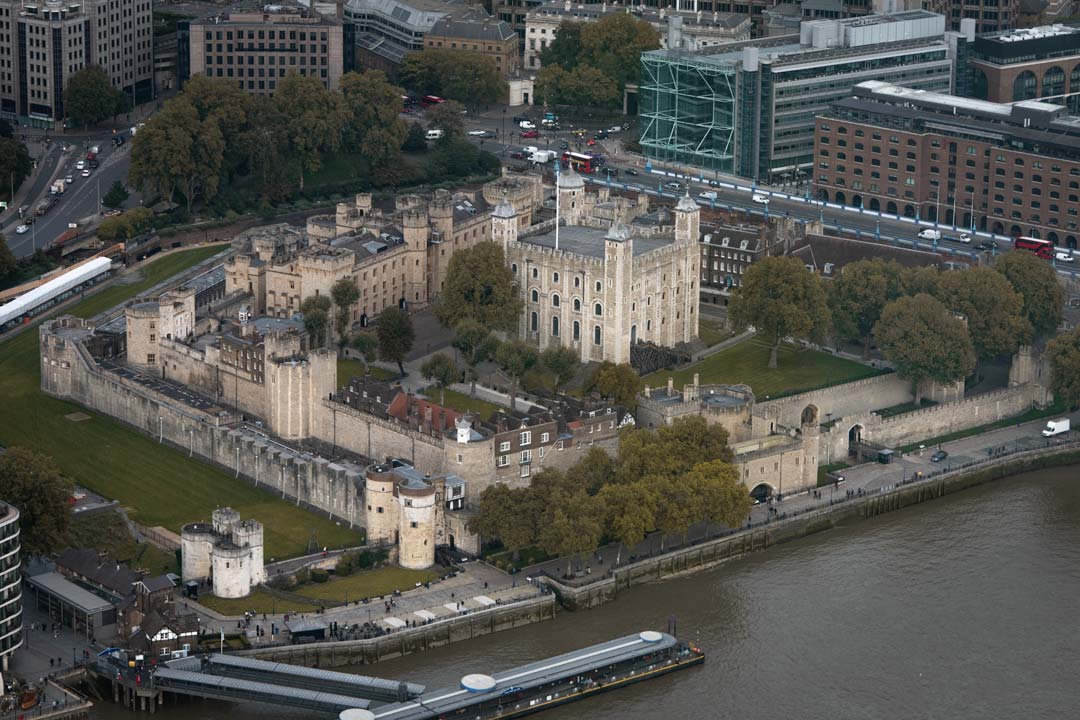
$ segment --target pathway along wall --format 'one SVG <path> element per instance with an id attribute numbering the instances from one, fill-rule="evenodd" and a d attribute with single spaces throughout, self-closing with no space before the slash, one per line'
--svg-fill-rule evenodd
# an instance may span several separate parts
<path id="1" fill-rule="evenodd" d="M 1051 467 L 1080 464 L 1080 450 L 1075 443 L 1064 447 L 1033 450 L 977 467 L 958 470 L 929 479 L 898 486 L 893 490 L 843 501 L 835 505 L 789 518 L 644 560 L 617 569 L 613 575 L 580 587 L 566 585 L 550 577 L 540 579 L 555 592 L 563 606 L 572 610 L 590 608 L 616 599 L 619 593 L 634 585 L 707 569 L 727 560 L 830 529 L 848 521 L 866 519 L 921 503 L 1008 476 Z"/>

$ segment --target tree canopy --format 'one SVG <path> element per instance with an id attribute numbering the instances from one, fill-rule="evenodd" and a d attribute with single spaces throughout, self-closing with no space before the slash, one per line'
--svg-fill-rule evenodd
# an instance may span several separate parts
<path id="1" fill-rule="evenodd" d="M 429 128 L 442 130 L 444 134 L 443 142 L 447 142 L 462 136 L 464 132 L 464 124 L 463 105 L 450 99 L 429 109 L 425 115 Z"/>
<path id="2" fill-rule="evenodd" d="M 337 331 L 339 344 L 343 347 L 349 341 L 347 336 L 351 321 L 350 308 L 360 299 L 360 294 L 352 277 L 344 277 L 337 281 L 331 288 L 331 298 L 337 311 L 335 315 L 335 327 Z"/>
<path id="3" fill-rule="evenodd" d="M 885 305 L 901 296 L 903 292 L 903 269 L 898 263 L 875 258 L 860 260 L 846 265 L 830 285 L 828 296 L 833 326 L 838 337 L 849 341 L 861 341 L 863 345 L 863 358 L 868 360 L 873 329 L 879 319 Z"/>
<path id="4" fill-rule="evenodd" d="M 1047 345 L 1047 355 L 1051 369 L 1053 391 L 1057 399 L 1065 401 L 1071 409 L 1080 408 L 1080 328 L 1075 328 L 1052 339 Z"/>
<path id="5" fill-rule="evenodd" d="M 977 358 L 981 360 L 990 360 L 1002 355 L 1015 353 L 1019 346 L 1029 341 L 1032 334 L 1031 326 L 1023 313 L 1023 300 L 1004 276 L 990 267 L 982 266 L 962 271 L 941 272 L 936 296 L 948 309 L 965 314 L 967 327 Z"/>
<path id="6" fill-rule="evenodd" d="M 82 68 L 69 77 L 63 96 L 65 114 L 74 124 L 85 128 L 94 125 L 123 112 L 126 105 L 126 98 L 120 90 L 114 87 L 107 73 L 100 66 L 93 65 Z"/>
<path id="7" fill-rule="evenodd" d="M 350 116 L 345 126 L 345 134 L 349 147 L 359 150 L 370 165 L 376 180 L 386 178 L 400 158 L 400 149 L 406 138 L 407 126 L 400 116 L 402 89 L 390 83 L 382 71 L 373 70 L 361 74 L 353 72 L 344 75 L 340 83 L 340 89 Z"/>
<path id="8" fill-rule="evenodd" d="M 104 218 L 99 225 L 96 236 L 103 241 L 110 242 L 134 238 L 153 229 L 153 212 L 145 207 L 135 207 L 120 214 Z"/>
<path id="9" fill-rule="evenodd" d="M 886 306 L 874 330 L 874 336 L 885 357 L 892 362 L 900 376 L 914 382 L 915 405 L 922 404 L 922 382 L 930 380 L 942 383 L 951 383 L 965 378 L 975 368 L 976 356 L 971 339 L 963 322 L 952 314 L 940 301 L 922 292 L 912 297 L 902 297 Z"/>
<path id="10" fill-rule="evenodd" d="M 5 197 L 9 202 L 13 199 L 9 196 L 12 186 L 17 193 L 22 183 L 32 170 L 32 161 L 25 145 L 17 139 L 10 137 L 0 137 L 0 177 L 8 182 L 0 182 L 0 197 Z"/>
<path id="11" fill-rule="evenodd" d="M 557 392 L 564 386 L 573 379 L 581 365 L 579 352 L 571 348 L 556 344 L 548 346 L 541 354 L 540 361 L 544 368 L 551 372 L 554 378 L 554 391 Z"/>
<path id="12" fill-rule="evenodd" d="M 476 52 L 438 48 L 428 48 L 421 52 L 411 53 L 407 55 L 399 71 L 399 77 L 406 88 L 420 95 L 435 95 L 453 99 L 473 108 L 505 100 L 508 92 L 508 87 L 492 57 Z"/>
<path id="13" fill-rule="evenodd" d="M 284 149 L 286 156 L 295 166 L 299 176 L 299 187 L 303 191 L 305 174 L 317 171 L 320 167 L 323 153 L 335 151 L 341 146 L 343 132 L 350 118 L 346 101 L 340 93 L 327 89 L 319 79 L 312 76 L 303 76 L 291 70 L 283 79 L 279 80 L 273 100 L 280 110 L 281 131 L 284 137 Z"/>
<path id="14" fill-rule="evenodd" d="M 768 368 L 776 368 L 779 346 L 788 337 L 819 342 L 825 338 L 829 325 L 829 314 L 825 291 L 820 278 L 807 270 L 799 259 L 792 257 L 767 257 L 752 264 L 743 277 L 742 283 L 733 296 L 730 308 L 731 323 L 739 330 L 752 326 L 756 328 L 760 336 L 771 344 Z"/>
<path id="15" fill-rule="evenodd" d="M 660 48 L 659 32 L 650 24 L 628 13 L 612 13 L 603 16 L 598 22 L 584 24 L 566 21 L 561 24 L 554 40 L 541 53 L 542 68 L 537 77 L 537 95 L 550 104 L 612 105 L 619 98 L 626 85 L 640 82 L 640 53 Z"/>
<path id="16" fill-rule="evenodd" d="M 120 180 L 116 180 L 109 189 L 102 199 L 103 206 L 115 209 L 121 207 L 128 198 L 129 193 Z"/>
<path id="17" fill-rule="evenodd" d="M 528 371 L 538 363 L 539 355 L 536 349 L 531 345 L 521 340 L 511 340 L 500 345 L 496 351 L 495 359 L 513 382 L 511 393 L 511 409 L 515 409 L 515 398 L 522 379 Z"/>
<path id="18" fill-rule="evenodd" d="M 69 503 L 73 489 L 71 483 L 62 477 L 56 464 L 52 459 L 36 451 L 19 447 L 10 447 L 0 457 L 0 497 L 19 511 L 20 536 L 23 556 L 49 555 L 63 548 L 67 543 L 71 520 L 71 507 Z"/>
<path id="19" fill-rule="evenodd" d="M 558 64 L 543 67 L 537 74 L 535 82 L 535 90 L 538 100 L 552 106 L 589 107 L 614 107 L 620 103 L 621 97 L 616 80 L 591 65 L 579 65 L 568 71 Z"/>
<path id="20" fill-rule="evenodd" d="M 327 341 L 327 332 L 330 322 L 331 299 L 323 295 L 310 295 L 301 302 L 300 310 L 303 314 L 303 321 L 312 346 L 316 348 L 325 346 Z"/>
<path id="21" fill-rule="evenodd" d="M 457 380 L 458 370 L 452 359 L 444 353 L 439 352 L 434 354 L 421 365 L 421 373 L 424 378 L 434 383 L 440 392 L 440 405 L 445 405 L 445 389 Z"/>
<path id="22" fill-rule="evenodd" d="M 436 316 L 445 327 L 452 328 L 467 319 L 475 320 L 488 330 L 513 332 L 517 329 L 523 305 L 515 290 L 513 276 L 507 265 L 502 247 L 490 241 L 485 241 L 474 246 L 455 252 L 448 265 L 447 275 L 436 310 Z"/>
<path id="23" fill-rule="evenodd" d="M 454 327 L 455 336 L 452 342 L 453 347 L 461 353 L 462 359 L 467 369 L 467 375 L 470 382 L 470 396 L 475 398 L 475 387 L 477 376 L 477 367 L 480 363 L 494 359 L 499 344 L 498 340 L 489 328 L 473 318 L 465 318 Z"/>
<path id="24" fill-rule="evenodd" d="M 4 235 L 0 232 L 0 281 L 9 277 L 16 271 L 18 265 L 17 260 L 8 246 Z"/>
<path id="25" fill-rule="evenodd" d="M 636 407 L 638 394 L 644 386 L 644 382 L 637 372 L 627 363 L 617 364 L 609 361 L 605 361 L 597 367 L 587 387 L 590 391 L 595 390 L 604 398 L 623 406 L 632 412 Z"/>
<path id="26" fill-rule="evenodd" d="M 1000 256 L 994 264 L 994 269 L 1003 275 L 1022 298 L 1022 313 L 1030 325 L 1035 338 L 1044 338 L 1054 333 L 1061 322 L 1064 304 L 1064 292 L 1053 268 L 1049 263 L 1029 252 L 1023 251 L 1011 251 Z"/>
<path id="27" fill-rule="evenodd" d="M 379 314 L 375 323 L 376 334 L 378 341 L 378 350 L 380 359 L 389 362 L 395 362 L 398 366 L 400 374 L 404 375 L 403 361 L 412 348 L 415 340 L 415 331 L 411 318 L 406 311 L 396 307 L 388 307 Z"/>

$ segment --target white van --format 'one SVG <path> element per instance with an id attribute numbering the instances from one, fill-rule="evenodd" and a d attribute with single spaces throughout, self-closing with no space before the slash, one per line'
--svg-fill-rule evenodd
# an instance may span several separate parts
<path id="1" fill-rule="evenodd" d="M 1067 417 L 1063 419 L 1048 421 L 1046 426 L 1042 433 L 1043 437 L 1050 437 L 1065 433 L 1070 431 L 1070 421 Z"/>
<path id="2" fill-rule="evenodd" d="M 937 229 L 922 229 L 917 235 L 917 238 L 924 240 L 936 241 L 940 241 L 942 236 L 941 232 Z"/>
<path id="3" fill-rule="evenodd" d="M 436 140 L 441 139 L 444 135 L 443 129 L 431 129 L 426 132 L 426 140 Z"/>

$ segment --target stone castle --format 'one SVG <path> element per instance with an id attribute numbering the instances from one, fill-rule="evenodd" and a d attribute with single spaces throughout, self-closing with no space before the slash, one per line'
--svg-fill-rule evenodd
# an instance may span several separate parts
<path id="1" fill-rule="evenodd" d="M 257 585 L 266 581 L 266 571 L 264 565 L 263 525 L 254 519 L 241 520 L 238 512 L 230 508 L 223 508 L 213 511 L 211 524 L 198 522 L 184 525 L 181 535 L 182 581 L 210 582 L 214 596 L 225 598 L 245 597 Z"/>

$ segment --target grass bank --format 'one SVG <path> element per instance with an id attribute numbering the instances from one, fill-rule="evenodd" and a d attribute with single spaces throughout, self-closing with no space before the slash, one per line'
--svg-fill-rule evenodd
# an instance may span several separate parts
<path id="1" fill-rule="evenodd" d="M 493 413 L 501 409 L 498 405 L 453 390 L 447 389 L 445 393 L 445 407 L 463 413 L 467 412 L 474 413 L 484 420 L 489 419 Z M 431 386 L 424 391 L 426 397 L 435 403 L 440 403 L 440 392 L 437 387 Z"/>
<path id="2" fill-rule="evenodd" d="M 352 376 L 363 377 L 365 373 L 365 365 L 361 360 L 342 358 L 337 359 L 337 377 L 339 386 L 347 383 Z M 398 373 L 371 364 L 367 369 L 371 377 L 380 380 L 392 380 L 399 377 Z"/>
<path id="3" fill-rule="evenodd" d="M 317 545 L 337 548 L 359 544 L 360 534 L 299 508 L 207 464 L 196 461 L 104 415 L 88 412 L 83 407 L 47 396 L 40 391 L 40 369 L 38 353 L 38 333 L 32 329 L 0 344 L 0 394 L 10 411 L 0 414 L 0 445 L 30 447 L 53 457 L 66 477 L 102 495 L 119 501 L 132 519 L 149 526 L 160 525 L 178 532 L 184 523 L 209 518 L 215 507 L 232 506 L 244 517 L 253 517 L 264 523 L 266 559 L 304 554 L 313 535 Z M 65 311 L 88 318 L 149 288 L 219 252 L 221 248 L 200 248 L 167 255 L 143 268 L 139 282 L 114 285 Z M 66 417 L 75 413 L 86 413 L 91 419 L 75 421 Z"/>
<path id="4" fill-rule="evenodd" d="M 694 373 L 699 374 L 701 384 L 746 384 L 751 387 L 758 401 L 848 382 L 880 374 L 884 371 L 828 353 L 787 344 L 780 346 L 777 369 L 767 368 L 770 349 L 768 345 L 754 339 L 748 339 L 718 352 L 675 372 L 661 370 L 645 377 L 651 387 L 665 386 L 668 376 L 673 377 L 676 389 L 693 382 Z"/>
<path id="5" fill-rule="evenodd" d="M 417 583 L 423 583 L 440 578 L 444 571 L 438 568 L 423 570 L 412 570 L 394 566 L 385 566 L 374 570 L 363 570 L 342 578 L 331 579 L 324 583 L 313 582 L 292 590 L 291 592 L 311 599 L 317 603 L 329 606 L 342 605 L 349 601 L 391 594 L 396 590 L 404 591 L 413 589 Z"/>

